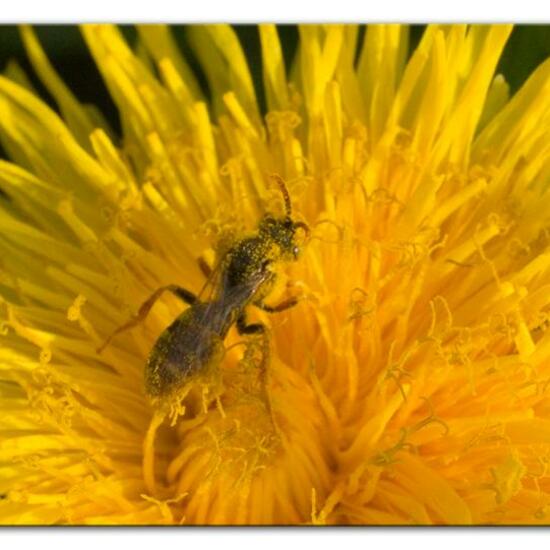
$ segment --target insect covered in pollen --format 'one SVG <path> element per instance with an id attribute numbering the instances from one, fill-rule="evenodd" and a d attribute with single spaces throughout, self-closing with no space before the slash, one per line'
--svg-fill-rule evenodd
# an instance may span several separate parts
<path id="1" fill-rule="evenodd" d="M 145 389 L 154 406 L 162 406 L 175 400 L 181 401 L 186 394 L 184 390 L 195 377 L 208 375 L 213 370 L 218 369 L 225 350 L 223 343 L 231 327 L 235 324 L 240 334 L 261 334 L 267 338 L 265 325 L 258 323 L 247 324 L 245 307 L 252 305 L 271 313 L 280 312 L 297 304 L 297 297 L 292 297 L 274 306 L 263 302 L 272 289 L 276 279 L 275 263 L 296 260 L 300 251 L 298 232 L 302 229 L 304 239 L 309 233 L 309 227 L 303 222 L 293 220 L 290 197 L 283 181 L 279 176 L 272 176 L 284 197 L 285 215 L 277 217 L 270 214 L 264 216 L 254 234 L 235 242 L 221 260 L 212 297 L 207 301 L 203 301 L 187 289 L 174 285 L 163 286 L 154 292 L 143 304 L 134 318 L 113 332 L 99 349 L 98 354 L 104 349 L 114 336 L 141 323 L 161 295 L 166 291 L 171 292 L 190 306 L 163 331 L 150 352 L 145 369 Z M 202 270 L 211 278 L 208 268 L 203 263 Z"/>
<path id="2" fill-rule="evenodd" d="M 114 331 L 97 351 L 101 352 L 116 335 L 141 323 L 161 295 L 168 290 L 190 306 L 163 331 L 151 350 L 145 368 L 145 390 L 155 410 L 144 441 L 143 470 L 145 484 L 151 494 L 155 494 L 154 451 L 155 432 L 169 414 L 173 421 L 186 410 L 181 403 L 193 388 L 200 386 L 209 391 L 212 381 L 220 378 L 220 365 L 225 351 L 224 340 L 232 326 L 236 325 L 238 332 L 245 335 L 260 334 L 263 340 L 260 378 L 264 387 L 266 405 L 272 415 L 267 389 L 267 359 L 269 340 L 266 327 L 261 323 L 247 323 L 245 310 L 249 306 L 255 306 L 271 313 L 280 312 L 297 304 L 298 298 L 292 297 L 276 305 L 268 305 L 263 301 L 271 291 L 276 280 L 276 263 L 297 260 L 300 250 L 300 244 L 310 233 L 306 223 L 293 220 L 290 197 L 282 178 L 272 175 L 284 198 L 285 212 L 283 216 L 265 215 L 254 233 L 233 243 L 218 263 L 218 267 L 212 274 L 204 263 L 201 267 L 210 281 L 214 281 L 212 296 L 206 301 L 184 288 L 174 285 L 163 286 L 155 291 L 143 304 L 134 318 Z M 302 240 L 298 235 L 302 231 Z"/>

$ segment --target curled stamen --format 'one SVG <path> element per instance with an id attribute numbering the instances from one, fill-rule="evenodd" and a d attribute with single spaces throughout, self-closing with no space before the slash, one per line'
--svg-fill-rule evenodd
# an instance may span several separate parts
<path id="1" fill-rule="evenodd" d="M 370 295 L 360 287 L 355 287 L 351 292 L 349 306 L 352 312 L 347 318 L 347 322 L 350 322 L 372 314 L 377 307 L 373 304 L 369 307 L 366 307 Z M 354 293 L 358 295 L 356 299 Z"/>
<path id="2" fill-rule="evenodd" d="M 367 195 L 368 199 L 369 200 L 376 203 L 377 202 L 381 204 L 388 204 L 395 203 L 404 208 L 404 203 L 386 189 L 384 188 L 375 188 L 370 195 Z"/>
<path id="3" fill-rule="evenodd" d="M 338 237 L 333 240 L 328 239 L 315 235 L 311 236 L 310 240 L 316 239 L 327 244 L 338 244 L 342 242 L 344 237 L 344 229 L 332 220 L 327 219 L 323 219 L 316 222 L 312 227 L 315 228 L 323 224 L 327 224 L 331 225 L 336 228 L 338 233 Z"/>
<path id="4" fill-rule="evenodd" d="M 406 439 L 408 435 L 408 430 L 405 428 L 401 428 L 400 433 L 400 438 L 396 444 L 389 448 L 381 451 L 371 459 L 371 463 L 376 465 L 381 466 L 389 465 L 395 462 L 395 454 L 406 447 L 411 445 L 406 443 Z"/>
<path id="5" fill-rule="evenodd" d="M 428 417 L 409 428 L 407 433 L 412 434 L 418 431 L 424 427 L 432 423 L 437 423 L 444 427 L 445 431 L 443 435 L 447 436 L 450 430 L 448 425 L 441 419 L 436 415 L 431 402 L 428 397 L 423 396 L 419 397 L 424 400 L 428 406 L 430 412 Z"/>

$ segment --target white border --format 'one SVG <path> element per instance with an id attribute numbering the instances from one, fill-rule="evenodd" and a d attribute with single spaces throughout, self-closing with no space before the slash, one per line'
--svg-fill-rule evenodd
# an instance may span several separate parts
<path id="1" fill-rule="evenodd" d="M 550 3 L 539 0 L 500 0 L 490 1 L 468 0 L 271 0 L 256 2 L 249 0 L 152 0 L 148 1 L 130 0 L 95 0 L 91 2 L 68 0 L 4 0 L 0 14 L 0 23 L 30 22 L 39 23 L 109 22 L 170 22 L 174 23 L 213 22 L 252 23 L 261 21 L 289 22 L 411 22 L 422 23 L 434 21 L 449 22 L 497 22 L 550 23 Z"/>
<path id="2" fill-rule="evenodd" d="M 207 528 L 112 529 L 92 528 L 40 528 L 21 530 L 0 530 L 0 542 L 5 548 L 22 547 L 62 550 L 97 550 L 99 544 L 103 550 L 122 547 L 133 550 L 150 549 L 156 547 L 167 549 L 205 550 L 211 548 L 218 550 L 279 550 L 282 548 L 299 548 L 305 545 L 316 550 L 342 548 L 349 550 L 381 549 L 388 550 L 394 548 L 410 550 L 462 550 L 469 547 L 478 548 L 481 541 L 483 545 L 492 544 L 500 550 L 524 546 L 531 550 L 546 549 L 548 545 L 548 530 L 504 528 L 479 529 L 435 528 L 412 529 L 408 528 L 300 528 L 296 529 L 252 528 L 247 529 Z"/>

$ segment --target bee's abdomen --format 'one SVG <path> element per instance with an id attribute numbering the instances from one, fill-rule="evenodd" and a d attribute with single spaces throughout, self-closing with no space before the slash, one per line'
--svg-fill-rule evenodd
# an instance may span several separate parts
<path id="1" fill-rule="evenodd" d="M 223 353 L 223 341 L 218 333 L 202 322 L 203 316 L 202 308 L 190 308 L 174 321 L 161 335 L 150 353 L 145 370 L 145 388 L 148 395 L 156 398 L 175 393 L 194 376 L 200 374 L 214 361 L 218 354 Z"/>

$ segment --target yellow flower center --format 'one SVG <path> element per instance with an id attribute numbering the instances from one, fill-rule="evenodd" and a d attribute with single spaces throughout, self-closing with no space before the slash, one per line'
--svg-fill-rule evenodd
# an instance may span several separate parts
<path id="1" fill-rule="evenodd" d="M 408 60 L 408 28 L 397 25 L 371 25 L 360 43 L 357 25 L 301 26 L 298 54 L 287 75 L 276 27 L 261 25 L 262 67 L 268 113 L 262 117 L 246 59 L 233 29 L 222 25 L 190 27 L 186 37 L 206 76 L 212 100 L 208 100 L 165 26 L 140 26 L 138 46 L 134 52 L 111 25 L 87 25 L 81 30 L 121 115 L 121 143 L 98 112 L 80 103 L 57 75 L 29 27 L 21 32 L 33 66 L 59 107 L 61 118 L 36 98 L 20 71 L 0 78 L 0 139 L 13 162 L 0 161 L 0 406 L 0 523 L 393 524 L 547 523 L 550 500 L 549 340 L 548 157 L 550 61 L 543 63 L 511 100 L 504 79 L 493 73 L 511 29 L 507 26 L 430 25 Z M 266 334 L 241 335 L 232 325 L 218 356 L 183 383 L 175 400 L 149 399 L 144 382 L 147 359 L 162 333 L 188 306 L 166 292 L 142 322 L 116 335 L 100 355 L 97 350 L 107 337 L 138 314 L 141 304 L 162 286 L 178 285 L 199 296 L 200 304 L 212 299 L 199 263 L 215 264 L 232 246 L 258 231 L 265 213 L 279 216 L 290 208 L 270 179 L 276 173 L 286 182 L 296 226 L 311 229 L 295 262 L 279 240 L 261 253 L 277 264 L 259 295 L 271 307 L 297 295 L 297 306 L 274 314 L 247 305 L 248 322 L 265 324 Z"/>

